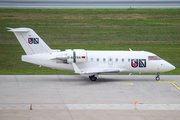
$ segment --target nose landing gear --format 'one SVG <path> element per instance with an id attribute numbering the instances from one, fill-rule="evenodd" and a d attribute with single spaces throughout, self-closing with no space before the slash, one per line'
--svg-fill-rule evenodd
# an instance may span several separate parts
<path id="1" fill-rule="evenodd" d="M 160 79 L 159 75 L 160 77 L 160 73 L 157 73 L 157 75 L 155 79 L 157 80 L 155 81 L 159 81 Z"/>

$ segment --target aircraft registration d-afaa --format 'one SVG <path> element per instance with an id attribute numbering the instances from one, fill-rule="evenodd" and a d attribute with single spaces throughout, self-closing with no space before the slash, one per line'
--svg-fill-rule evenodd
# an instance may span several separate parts
<path id="1" fill-rule="evenodd" d="M 73 71 L 82 75 L 89 75 L 89 77 L 92 81 L 96 81 L 98 77 L 98 74 L 103 73 L 157 73 L 157 76 L 155 78 L 157 81 L 160 80 L 160 72 L 166 72 L 175 69 L 173 65 L 162 59 L 156 55 L 150 52 L 142 51 L 132 51 L 130 48 L 129 51 L 96 51 L 80 49 L 66 49 L 65 51 L 55 50 L 51 49 L 31 28 L 7 28 L 9 32 L 14 32 L 14 33 L 24 50 L 27 55 L 22 55 L 21 59 L 25 62 L 32 63 L 38 65 L 60 70 Z"/>

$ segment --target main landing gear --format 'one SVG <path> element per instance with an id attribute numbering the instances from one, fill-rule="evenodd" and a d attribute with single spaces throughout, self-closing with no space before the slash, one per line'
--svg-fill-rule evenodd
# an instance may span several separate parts
<path id="1" fill-rule="evenodd" d="M 97 79 L 98 78 L 94 75 L 88 77 L 92 80 L 90 81 L 96 81 Z"/>
<path id="2" fill-rule="evenodd" d="M 155 79 L 157 80 L 155 81 L 159 81 L 160 79 L 159 75 L 160 77 L 160 73 L 157 73 L 157 75 Z"/>

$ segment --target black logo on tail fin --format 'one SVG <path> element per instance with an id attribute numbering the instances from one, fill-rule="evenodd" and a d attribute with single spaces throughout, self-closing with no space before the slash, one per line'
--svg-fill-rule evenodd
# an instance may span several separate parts
<path id="1" fill-rule="evenodd" d="M 33 44 L 33 38 L 28 38 L 28 42 L 29 44 Z"/>
<path id="2" fill-rule="evenodd" d="M 39 44 L 39 38 L 28 38 L 28 43 L 31 44 Z"/>
<path id="3" fill-rule="evenodd" d="M 34 38 L 34 44 L 39 44 L 39 38 Z"/>

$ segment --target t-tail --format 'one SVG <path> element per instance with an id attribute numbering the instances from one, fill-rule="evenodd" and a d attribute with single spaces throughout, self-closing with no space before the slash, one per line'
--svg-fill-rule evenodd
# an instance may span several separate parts
<path id="1" fill-rule="evenodd" d="M 15 35 L 23 48 L 26 54 L 29 55 L 43 53 L 51 52 L 52 51 L 50 47 L 34 32 L 35 31 L 29 28 L 8 28 L 6 29 L 11 29 L 7 31 L 14 32 Z"/>

